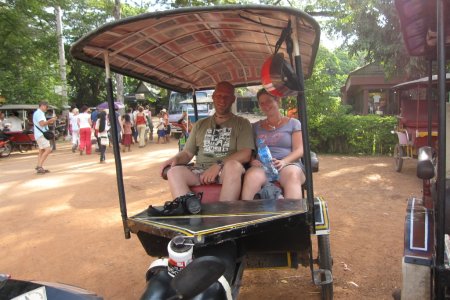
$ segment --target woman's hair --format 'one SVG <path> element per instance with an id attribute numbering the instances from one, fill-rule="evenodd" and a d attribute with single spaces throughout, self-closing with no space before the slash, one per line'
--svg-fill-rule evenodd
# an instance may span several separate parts
<path id="1" fill-rule="evenodd" d="M 105 130 L 106 124 L 106 112 L 102 111 L 103 112 L 100 112 L 98 116 L 100 121 L 99 128 L 99 132 L 103 132 Z"/>
<path id="2" fill-rule="evenodd" d="M 138 109 L 139 112 L 143 112 L 143 110 L 144 110 L 142 106 L 139 106 Z"/>
<path id="3" fill-rule="evenodd" d="M 127 122 L 131 123 L 131 120 L 130 115 L 126 114 L 125 113 L 124 118 L 125 122 Z"/>
<path id="4" fill-rule="evenodd" d="M 266 89 L 262 88 L 257 92 L 256 97 L 259 101 L 259 98 L 263 95 L 268 95 L 276 100 L 279 98 L 275 96 L 270 94 Z"/>
<path id="5" fill-rule="evenodd" d="M 87 105 L 83 105 L 80 110 L 81 114 L 82 113 L 86 112 L 89 108 Z"/>

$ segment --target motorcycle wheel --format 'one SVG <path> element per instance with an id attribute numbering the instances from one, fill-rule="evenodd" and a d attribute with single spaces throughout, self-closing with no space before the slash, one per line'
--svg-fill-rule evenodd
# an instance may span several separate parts
<path id="1" fill-rule="evenodd" d="M 329 235 L 317 235 L 318 241 L 319 255 L 318 260 L 320 269 L 324 269 L 332 271 L 333 260 L 331 255 Z M 322 289 L 321 294 L 321 300 L 333 300 L 333 282 L 329 283 L 321 286 Z"/>
<path id="2" fill-rule="evenodd" d="M 0 150 L 0 157 L 7 157 L 11 154 L 12 148 L 11 144 L 10 143 L 6 143 L 8 144 L 5 144 L 2 150 Z"/>

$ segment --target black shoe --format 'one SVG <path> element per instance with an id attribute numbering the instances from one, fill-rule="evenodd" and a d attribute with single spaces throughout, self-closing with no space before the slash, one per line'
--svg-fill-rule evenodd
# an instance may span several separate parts
<path id="1" fill-rule="evenodd" d="M 157 209 L 151 205 L 149 206 L 147 214 L 150 216 L 173 216 L 191 214 L 196 214 L 200 213 L 201 209 L 201 205 L 202 193 L 195 194 L 191 192 L 183 196 L 178 197 L 172 201 L 166 202 L 162 210 Z"/>

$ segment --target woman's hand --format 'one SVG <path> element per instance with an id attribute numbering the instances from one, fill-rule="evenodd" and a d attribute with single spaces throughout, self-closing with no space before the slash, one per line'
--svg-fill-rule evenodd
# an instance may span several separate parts
<path id="1" fill-rule="evenodd" d="M 201 184 L 208 184 L 215 183 L 217 179 L 222 168 L 221 165 L 217 164 L 213 164 L 212 166 L 203 172 L 200 176 L 200 180 Z"/>
<path id="2" fill-rule="evenodd" d="M 256 159 L 252 159 L 250 163 L 250 166 L 255 167 L 261 167 L 263 166 L 261 162 L 260 161 Z"/>
<path id="3" fill-rule="evenodd" d="M 283 167 L 287 165 L 285 161 L 283 160 L 278 160 L 274 158 L 273 157 L 272 162 L 273 164 L 278 171 L 280 171 Z"/>

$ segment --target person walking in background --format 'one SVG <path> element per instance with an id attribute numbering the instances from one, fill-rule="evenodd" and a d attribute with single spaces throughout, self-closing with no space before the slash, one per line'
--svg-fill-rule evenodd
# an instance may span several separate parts
<path id="1" fill-rule="evenodd" d="M 108 135 L 108 131 L 110 127 L 107 120 L 107 111 L 103 111 L 98 114 L 98 118 L 96 123 L 95 128 L 98 133 L 98 138 L 100 141 L 100 163 L 105 163 L 106 157 L 105 158 L 106 147 L 109 143 Z"/>
<path id="2" fill-rule="evenodd" d="M 117 121 L 116 124 L 117 127 L 116 127 L 118 139 L 118 143 L 121 143 L 122 139 L 122 118 L 119 112 L 118 113 L 118 108 L 115 108 L 115 109 L 114 113 Z"/>
<path id="3" fill-rule="evenodd" d="M 75 152 L 79 144 L 79 139 L 80 141 L 79 135 L 79 131 L 78 118 L 79 112 L 78 108 L 74 108 L 70 116 L 70 122 L 72 141 L 72 152 Z"/>
<path id="4" fill-rule="evenodd" d="M 160 139 L 162 138 L 162 142 L 164 145 L 165 141 L 165 134 L 166 132 L 164 123 L 163 112 L 161 111 L 159 115 L 159 122 L 157 128 L 157 134 L 158 136 L 157 141 L 158 145 L 160 143 Z"/>
<path id="5" fill-rule="evenodd" d="M 128 108 L 130 109 L 127 109 L 126 116 L 127 114 L 130 118 L 131 125 L 132 137 L 132 144 L 137 143 L 136 137 L 137 139 L 136 131 L 137 133 L 135 126 L 135 116 L 132 108 Z"/>
<path id="6" fill-rule="evenodd" d="M 147 123 L 149 131 L 149 140 L 152 141 L 153 141 L 153 130 L 154 128 L 152 120 L 152 114 L 150 109 L 147 105 L 144 111 L 145 116 L 146 114 Z"/>
<path id="7" fill-rule="evenodd" d="M 141 148 L 145 146 L 146 144 L 145 139 L 145 135 L 146 125 L 147 123 L 145 115 L 143 111 L 144 111 L 142 106 L 139 106 L 138 109 L 138 113 L 137 111 L 135 122 L 137 129 L 138 134 L 139 146 Z"/>
<path id="8" fill-rule="evenodd" d="M 80 155 L 83 155 L 85 149 L 87 156 L 91 154 L 92 147 L 91 140 L 91 131 L 92 123 L 90 114 L 88 112 L 88 106 L 84 105 L 83 105 L 80 111 L 82 112 L 78 115 L 78 121 L 80 140 L 79 147 Z"/>
<path id="9" fill-rule="evenodd" d="M 169 121 L 169 116 L 165 108 L 164 107 L 161 111 L 163 116 L 165 131 L 165 139 L 166 143 L 169 143 L 170 141 L 169 137 L 171 132 L 171 129 Z"/>
<path id="10" fill-rule="evenodd" d="M 52 151 L 50 143 L 44 136 L 42 133 L 49 130 L 48 125 L 53 124 L 56 120 L 56 116 L 48 120 L 46 119 L 45 114 L 48 108 L 48 102 L 44 101 L 40 101 L 38 109 L 34 112 L 33 117 L 34 128 L 34 136 L 36 141 L 39 148 L 37 165 L 35 169 L 38 174 L 44 174 L 49 172 L 49 170 L 44 169 L 43 165 L 51 151 Z"/>
<path id="11" fill-rule="evenodd" d="M 123 135 L 122 136 L 123 152 L 125 152 L 127 148 L 129 153 L 131 151 L 132 135 L 132 125 L 129 114 L 125 114 L 123 118 L 124 118 L 122 128 Z"/>

